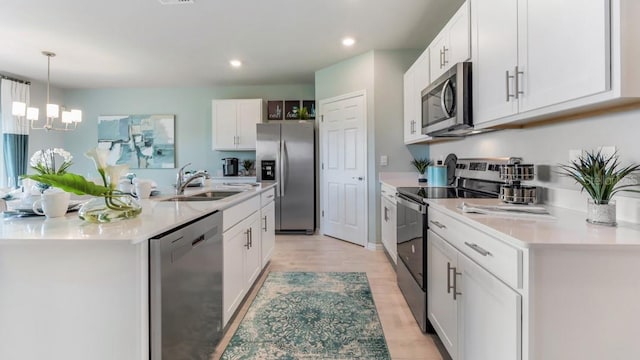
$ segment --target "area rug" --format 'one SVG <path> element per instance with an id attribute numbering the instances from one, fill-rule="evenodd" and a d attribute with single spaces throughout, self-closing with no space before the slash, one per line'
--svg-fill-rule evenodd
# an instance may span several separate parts
<path id="1" fill-rule="evenodd" d="M 272 272 L 268 276 L 221 358 L 226 360 L 255 359 L 391 359 L 373 300 L 366 273 L 356 273 Z"/>

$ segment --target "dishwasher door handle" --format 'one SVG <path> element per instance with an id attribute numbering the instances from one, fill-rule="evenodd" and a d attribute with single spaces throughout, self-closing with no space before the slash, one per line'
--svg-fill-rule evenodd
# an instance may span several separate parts
<path id="1" fill-rule="evenodd" d="M 205 238 L 204 234 L 193 240 L 191 244 L 194 248 L 199 245 L 205 241 Z"/>

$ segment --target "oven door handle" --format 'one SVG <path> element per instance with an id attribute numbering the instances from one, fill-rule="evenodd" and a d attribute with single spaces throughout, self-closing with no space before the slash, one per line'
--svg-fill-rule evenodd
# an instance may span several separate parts
<path id="1" fill-rule="evenodd" d="M 421 214 L 426 214 L 427 210 L 427 208 L 426 204 L 420 204 L 408 199 L 401 194 L 399 194 L 396 199 L 397 205 L 401 205 L 418 212 Z"/>

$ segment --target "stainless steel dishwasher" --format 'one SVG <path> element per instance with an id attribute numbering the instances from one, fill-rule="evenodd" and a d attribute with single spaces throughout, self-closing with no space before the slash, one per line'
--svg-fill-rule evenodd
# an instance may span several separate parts
<path id="1" fill-rule="evenodd" d="M 155 360 L 209 359 L 222 335 L 222 212 L 216 212 L 150 239 L 149 253 L 150 339 L 150 359 Z"/>

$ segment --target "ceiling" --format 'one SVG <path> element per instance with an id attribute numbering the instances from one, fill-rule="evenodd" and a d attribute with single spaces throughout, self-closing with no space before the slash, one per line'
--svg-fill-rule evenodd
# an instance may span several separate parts
<path id="1" fill-rule="evenodd" d="M 40 51 L 47 50 L 58 53 L 51 61 L 51 85 L 62 88 L 147 87 L 312 83 L 316 70 L 370 50 L 424 49 L 464 0 L 194 0 L 191 4 L 163 5 L 157 0 L 17 0 L 3 2 L 0 17 L 0 73 L 30 80 L 46 81 L 46 58 Z M 340 40 L 351 35 L 358 42 L 351 48 L 342 47 Z M 236 57 L 244 62 L 240 69 L 231 68 L 228 61 Z"/>

